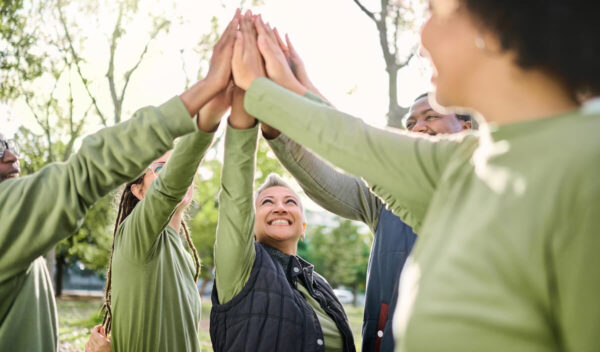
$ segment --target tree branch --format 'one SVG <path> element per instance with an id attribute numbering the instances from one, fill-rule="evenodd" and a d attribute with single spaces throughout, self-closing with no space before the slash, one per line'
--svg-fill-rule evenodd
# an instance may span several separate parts
<path id="1" fill-rule="evenodd" d="M 369 11 L 359 0 L 353 0 L 362 11 L 370 18 L 375 22 L 377 23 L 378 22 L 373 12 Z"/>
<path id="2" fill-rule="evenodd" d="M 401 18 L 400 13 L 400 8 L 397 8 L 395 14 L 396 16 L 394 20 L 394 41 L 393 45 L 394 49 L 394 56 L 397 57 L 398 55 L 398 38 L 399 26 Z"/>
<path id="3" fill-rule="evenodd" d="M 137 61 L 131 69 L 126 72 L 124 76 L 125 80 L 119 100 L 119 120 L 120 122 L 121 107 L 123 102 L 127 87 L 130 81 L 131 76 L 137 69 L 143 60 L 148 51 L 149 47 L 151 43 L 165 27 L 169 25 L 169 22 L 165 20 L 157 27 L 155 29 L 152 33 Z"/>
<path id="4" fill-rule="evenodd" d="M 110 49 L 110 57 L 108 70 L 106 76 L 108 80 L 111 96 L 115 110 L 115 120 L 121 119 L 116 113 L 119 102 L 116 91 L 114 76 L 114 60 L 117 43 L 118 40 L 122 34 L 121 29 L 121 25 L 124 9 L 123 3 L 119 8 L 118 18 L 113 31 L 111 40 Z"/>
<path id="5" fill-rule="evenodd" d="M 96 99 L 92 93 L 89 87 L 88 80 L 84 76 L 81 69 L 80 63 L 80 59 L 74 48 L 73 42 L 62 10 L 62 1 L 60 0 L 57 3 L 57 9 L 59 13 L 59 19 L 63 28 L 68 45 L 69 50 L 73 58 L 76 68 L 76 70 L 93 105 L 104 126 L 107 126 L 107 120 L 102 112 L 99 107 Z"/>

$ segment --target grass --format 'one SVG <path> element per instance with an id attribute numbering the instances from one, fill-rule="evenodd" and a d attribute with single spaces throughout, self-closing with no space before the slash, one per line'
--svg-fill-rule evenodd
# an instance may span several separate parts
<path id="1" fill-rule="evenodd" d="M 59 352 L 73 352 L 84 351 L 84 347 L 89 335 L 89 330 L 94 326 L 101 323 L 102 317 L 99 312 L 102 303 L 102 299 L 92 298 L 61 298 L 57 300 L 57 306 L 59 318 Z M 209 332 L 209 321 L 211 305 L 210 300 L 202 300 L 202 320 L 200 324 L 199 337 L 202 352 L 208 352 L 212 351 Z M 357 350 L 360 350 L 362 318 L 363 312 L 363 307 L 355 307 L 347 305 L 345 308 L 354 337 Z"/>

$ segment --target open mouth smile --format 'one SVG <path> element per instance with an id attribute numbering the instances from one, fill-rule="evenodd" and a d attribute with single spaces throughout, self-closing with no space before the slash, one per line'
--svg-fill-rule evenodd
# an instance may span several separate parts
<path id="1" fill-rule="evenodd" d="M 275 220 L 268 221 L 267 224 L 270 225 L 280 226 L 285 225 L 285 226 L 290 225 L 291 225 L 291 221 L 290 220 L 282 219 L 273 219 Z"/>

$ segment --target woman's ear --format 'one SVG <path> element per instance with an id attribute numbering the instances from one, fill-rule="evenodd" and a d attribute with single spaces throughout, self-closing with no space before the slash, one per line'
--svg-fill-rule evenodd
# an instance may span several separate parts
<path id="1" fill-rule="evenodd" d="M 305 238 L 306 225 L 306 222 L 303 222 L 302 227 L 302 229 L 301 238 L 303 242 Z"/>
<path id="2" fill-rule="evenodd" d="M 141 183 L 139 184 L 134 184 L 130 186 L 130 189 L 132 193 L 138 200 L 142 200 L 142 199 L 144 196 L 142 185 Z"/>

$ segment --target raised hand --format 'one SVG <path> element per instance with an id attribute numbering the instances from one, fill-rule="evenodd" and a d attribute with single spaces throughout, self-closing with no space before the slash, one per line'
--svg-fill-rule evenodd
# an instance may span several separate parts
<path id="1" fill-rule="evenodd" d="M 267 24 L 266 26 L 259 15 L 254 21 L 256 29 L 259 35 L 258 40 L 258 47 L 265 62 L 265 66 L 268 77 L 276 83 L 301 95 L 304 95 L 307 89 L 298 81 L 291 69 L 287 58 L 282 49 L 273 30 Z"/>
<path id="2" fill-rule="evenodd" d="M 198 120 L 198 127 L 205 132 L 214 132 L 217 128 L 223 115 L 231 108 L 234 84 L 231 80 L 226 88 L 221 91 L 220 93 L 207 103 L 200 109 Z"/>
<path id="3" fill-rule="evenodd" d="M 237 9 L 234 16 L 213 48 L 213 53 L 210 62 L 209 70 L 205 78 L 220 91 L 225 89 L 231 78 L 231 63 L 236 36 L 237 28 L 241 18 L 241 14 L 239 9 Z"/>
<path id="4" fill-rule="evenodd" d="M 206 104 L 226 89 L 227 86 L 231 79 L 231 60 L 233 53 L 233 46 L 235 42 L 235 34 L 239 25 L 240 13 L 239 8 L 217 43 L 214 47 L 209 69 L 205 79 L 199 81 L 180 95 L 182 101 L 191 116 L 195 116 Z M 203 119 L 198 119 L 198 127 L 205 131 L 209 131 L 206 126 L 202 126 Z"/>
<path id="5" fill-rule="evenodd" d="M 248 114 L 245 110 L 243 105 L 244 101 L 244 97 L 245 91 L 237 86 L 233 90 L 233 100 L 232 105 L 231 114 L 229 118 L 229 123 L 233 128 L 238 129 L 247 129 L 253 127 L 256 123 L 256 119 Z"/>
<path id="6" fill-rule="evenodd" d="M 307 89 L 313 93 L 321 97 L 323 100 L 328 101 L 320 92 L 312 82 L 309 77 L 302 59 L 292 44 L 290 40 L 288 35 L 285 36 L 286 42 L 284 43 L 279 34 L 276 27 L 272 29 L 282 50 L 286 56 L 288 60 L 291 69 L 295 76 L 302 85 Z"/>
<path id="7" fill-rule="evenodd" d="M 244 90 L 248 89 L 253 80 L 257 78 L 266 76 L 263 61 L 257 46 L 257 33 L 254 24 L 252 13 L 248 10 L 244 16 L 240 19 L 240 30 L 236 33 L 236 37 L 231 65 L 234 81 L 237 86 Z"/>

